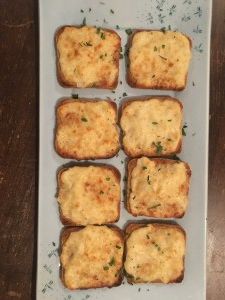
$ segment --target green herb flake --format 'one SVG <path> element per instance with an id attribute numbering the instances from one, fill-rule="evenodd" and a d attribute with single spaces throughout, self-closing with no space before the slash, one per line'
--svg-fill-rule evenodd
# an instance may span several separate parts
<path id="1" fill-rule="evenodd" d="M 160 55 L 159 56 L 160 58 L 164 60 L 166 60 L 168 59 Z"/>
<path id="2" fill-rule="evenodd" d="M 165 47 L 164 43 L 162 46 L 163 50 Z"/>
<path id="3" fill-rule="evenodd" d="M 115 259 L 116 258 L 112 257 L 109 263 L 110 266 L 114 266 L 115 264 Z"/>
<path id="4" fill-rule="evenodd" d="M 155 75 L 153 73 L 152 78 L 155 78 Z"/>
<path id="5" fill-rule="evenodd" d="M 105 271 L 109 270 L 109 267 L 107 266 L 103 266 L 103 268 Z"/>
<path id="6" fill-rule="evenodd" d="M 157 47 L 155 45 L 154 47 L 154 51 L 156 52 L 157 51 Z"/>
<path id="7" fill-rule="evenodd" d="M 150 239 L 149 235 L 147 234 L 146 233 L 146 238 L 149 239 Z"/>
<path id="8" fill-rule="evenodd" d="M 160 141 L 156 143 L 154 142 L 151 144 L 156 147 L 156 153 L 158 154 L 162 153 L 163 149 L 163 146 L 162 146 Z"/>
<path id="9" fill-rule="evenodd" d="M 123 94 L 123 97 L 126 97 L 127 95 L 127 93 L 125 91 Z"/>
<path id="10" fill-rule="evenodd" d="M 160 30 L 165 34 L 166 32 L 166 28 L 164 27 L 163 26 Z"/>
<path id="11" fill-rule="evenodd" d="M 150 209 L 154 209 L 160 206 L 161 206 L 161 204 L 157 204 L 152 206 L 151 205 Z"/>
<path id="12" fill-rule="evenodd" d="M 99 27 L 98 28 L 97 26 L 96 33 L 99 34 L 101 30 Z"/>
<path id="13" fill-rule="evenodd" d="M 105 40 L 105 35 L 102 31 L 100 36 L 102 40 Z"/>
<path id="14" fill-rule="evenodd" d="M 136 277 L 136 280 L 140 280 L 140 277 Z"/>
<path id="15" fill-rule="evenodd" d="M 81 121 L 84 122 L 88 122 L 88 121 L 85 117 L 81 117 Z"/>
<path id="16" fill-rule="evenodd" d="M 120 26 L 118 25 L 116 25 L 116 29 L 120 29 Z"/>
<path id="17" fill-rule="evenodd" d="M 147 183 L 150 185 L 151 184 L 150 177 L 148 174 L 147 179 Z"/>
<path id="18" fill-rule="evenodd" d="M 93 45 L 89 42 L 86 42 L 85 45 L 87 46 L 91 46 Z"/>
<path id="19" fill-rule="evenodd" d="M 106 181 L 110 181 L 110 177 L 106 177 Z"/>
<path id="20" fill-rule="evenodd" d="M 185 136 L 186 136 L 186 131 L 184 130 L 188 127 L 185 123 L 182 128 L 182 135 Z"/>
<path id="21" fill-rule="evenodd" d="M 78 99 L 78 94 L 72 94 L 72 98 L 74 99 Z"/>
<path id="22" fill-rule="evenodd" d="M 166 120 L 169 122 L 170 122 L 173 120 L 171 119 Z"/>
<path id="23" fill-rule="evenodd" d="M 89 8 L 89 12 L 91 12 L 91 10 L 93 9 Z"/>
<path id="24" fill-rule="evenodd" d="M 142 291 L 141 290 L 141 288 L 138 288 L 138 292 Z"/>
<path id="25" fill-rule="evenodd" d="M 143 166 L 142 169 L 145 170 L 148 168 L 145 166 Z"/>
<path id="26" fill-rule="evenodd" d="M 110 13 L 114 14 L 114 10 L 112 9 L 110 9 Z"/>
<path id="27" fill-rule="evenodd" d="M 124 31 L 128 34 L 126 35 L 131 35 L 133 31 L 131 31 L 133 30 L 129 28 Z"/>
<path id="28" fill-rule="evenodd" d="M 101 189 L 100 194 L 104 194 L 104 193 Z"/>
<path id="29" fill-rule="evenodd" d="M 86 26 L 86 17 L 84 17 L 82 24 L 84 26 Z"/>
<path id="30" fill-rule="evenodd" d="M 120 53 L 120 57 L 118 58 L 123 59 L 123 55 L 124 54 Z"/>
<path id="31" fill-rule="evenodd" d="M 159 123 L 157 122 L 152 122 L 153 125 L 157 125 Z"/>
<path id="32" fill-rule="evenodd" d="M 84 13 L 84 10 L 82 9 L 79 11 L 82 13 Z"/>
<path id="33" fill-rule="evenodd" d="M 134 279 L 134 276 L 128 273 L 126 273 L 127 278 L 130 279 Z"/>
<path id="34" fill-rule="evenodd" d="M 181 161 L 179 157 L 175 154 L 175 156 L 174 154 L 171 158 L 174 160 L 179 161 L 177 162 Z"/>
<path id="35" fill-rule="evenodd" d="M 55 248 L 56 244 L 55 241 L 54 243 L 53 241 L 52 244 Z"/>
<path id="36" fill-rule="evenodd" d="M 117 245 L 116 246 L 117 249 L 121 249 L 121 246 Z"/>

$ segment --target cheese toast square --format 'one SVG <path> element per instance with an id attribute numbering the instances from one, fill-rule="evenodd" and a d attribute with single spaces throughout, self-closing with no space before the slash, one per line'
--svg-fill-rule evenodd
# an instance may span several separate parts
<path id="1" fill-rule="evenodd" d="M 123 131 L 123 148 L 126 154 L 131 157 L 150 156 L 166 156 L 175 154 L 181 152 L 182 136 L 183 107 L 180 101 L 174 98 L 157 96 L 144 99 L 133 100 L 125 102 L 123 106 L 120 120 L 120 124 Z"/>
<path id="2" fill-rule="evenodd" d="M 55 148 L 59 155 L 66 158 L 73 158 L 79 160 L 106 158 L 114 157 L 120 149 L 119 138 L 119 132 L 117 126 L 117 108 L 114 102 L 105 100 L 89 99 L 90 100 L 80 99 L 77 100 L 69 99 L 61 102 L 56 109 L 56 119 L 57 119 L 55 139 Z"/>
<path id="3" fill-rule="evenodd" d="M 186 85 L 187 77 L 191 55 L 192 44 L 190 38 L 180 32 L 168 31 L 146 30 L 140 30 L 135 32 L 131 38 L 131 45 L 129 51 L 129 63 L 127 80 L 129 85 L 136 88 L 163 89 L 161 90 L 183 90 Z"/>
<path id="4" fill-rule="evenodd" d="M 99 88 L 112 89 L 116 87 L 118 83 L 119 67 L 119 61 L 121 42 L 120 38 L 116 32 L 112 30 L 87 26 L 80 27 L 70 26 L 64 26 L 59 29 L 56 34 L 57 69 L 58 82 L 65 87 L 84 88 Z"/>
<path id="5" fill-rule="evenodd" d="M 129 224 L 126 230 L 126 256 L 124 266 L 126 273 L 127 279 L 129 283 L 162 283 L 166 284 L 171 283 L 178 283 L 182 281 L 184 276 L 184 263 L 186 243 L 186 236 L 184 230 L 179 225 L 161 224 L 154 223 L 152 224 Z"/>
<path id="6" fill-rule="evenodd" d="M 94 288 L 109 287 L 117 286 L 121 284 L 123 277 L 122 272 L 123 262 L 124 240 L 123 235 L 120 229 L 116 227 L 98 226 L 89 225 L 85 227 L 77 227 L 64 229 L 64 231 L 61 237 L 61 252 L 60 256 L 61 266 L 61 279 L 66 288 L 73 290 Z"/>
<path id="7" fill-rule="evenodd" d="M 128 164 L 127 201 L 127 208 L 130 213 L 135 216 L 143 216 L 159 218 L 181 218 L 185 214 L 188 203 L 188 196 L 191 172 L 189 165 L 184 162 L 176 160 L 157 158 L 152 158 L 142 157 L 142 158 L 130 160 Z"/>
<path id="8" fill-rule="evenodd" d="M 120 173 L 115 167 L 104 165 L 90 165 L 88 166 L 76 166 L 66 169 L 61 170 L 58 175 L 58 200 L 61 220 L 64 225 L 75 225 L 79 226 L 81 225 L 96 224 L 98 225 L 117 222 L 119 218 L 120 214 Z"/>

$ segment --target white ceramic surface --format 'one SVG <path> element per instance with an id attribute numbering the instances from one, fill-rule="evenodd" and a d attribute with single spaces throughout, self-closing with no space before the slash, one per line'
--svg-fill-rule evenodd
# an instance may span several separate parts
<path id="1" fill-rule="evenodd" d="M 209 58 L 211 11 L 211 0 L 111 0 L 39 0 L 40 20 L 40 139 L 39 176 L 38 260 L 37 293 L 37 300 L 47 299 L 80 300 L 90 299 L 103 300 L 113 300 L 117 299 L 126 300 L 142 299 L 163 300 L 205 300 L 206 276 L 205 259 L 207 198 L 208 144 L 209 92 Z M 59 278 L 59 261 L 57 249 L 59 244 L 59 236 L 62 225 L 59 220 L 57 202 L 55 197 L 56 191 L 56 172 L 58 168 L 69 161 L 58 156 L 55 151 L 53 146 L 55 119 L 55 106 L 60 97 L 71 96 L 72 92 L 86 97 L 115 98 L 118 105 L 125 92 L 128 96 L 149 95 L 163 95 L 167 94 L 179 98 L 184 105 L 185 121 L 188 125 L 184 139 L 182 152 L 180 158 L 188 162 L 192 168 L 192 175 L 190 193 L 190 201 L 187 213 L 183 219 L 176 221 L 186 229 L 187 237 L 187 251 L 185 265 L 185 277 L 181 284 L 162 285 L 156 284 L 128 285 L 125 280 L 121 287 L 71 292 L 63 287 Z M 121 82 L 113 94 L 111 91 L 96 89 L 79 89 L 61 88 L 56 79 L 54 34 L 58 26 L 71 24 L 80 25 L 85 17 L 88 24 L 116 29 L 117 24 L 121 29 L 117 30 L 122 39 L 123 51 L 127 39 L 126 28 L 148 28 L 156 29 L 170 26 L 189 35 L 193 42 L 193 55 L 186 89 L 181 92 L 171 92 L 133 89 L 126 84 L 125 77 L 125 59 L 120 59 L 120 78 Z M 118 157 L 103 161 L 117 167 L 121 172 L 123 179 L 125 164 L 125 155 L 121 150 Z M 128 214 L 121 203 L 121 217 L 117 225 L 122 228 L 127 221 L 135 218 Z"/>

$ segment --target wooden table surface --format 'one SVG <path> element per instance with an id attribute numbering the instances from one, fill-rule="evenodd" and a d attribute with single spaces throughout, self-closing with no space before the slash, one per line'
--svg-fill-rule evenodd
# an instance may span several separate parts
<path id="1" fill-rule="evenodd" d="M 0 55 L 1 61 L 0 76 L 0 203 L 0 300 L 17 299 L 35 299 L 36 259 L 37 192 L 38 170 L 38 27 L 37 0 L 0 0 Z M 209 192 L 208 215 L 207 280 L 207 300 L 225 300 L 225 132 L 225 0 L 214 0 L 212 30 L 211 55 L 210 129 L 209 158 Z"/>

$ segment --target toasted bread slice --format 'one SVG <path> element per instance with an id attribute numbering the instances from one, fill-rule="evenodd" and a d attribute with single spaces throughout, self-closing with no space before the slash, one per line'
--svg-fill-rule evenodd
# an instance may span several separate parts
<path id="1" fill-rule="evenodd" d="M 58 186 L 59 188 L 58 201 L 60 209 L 60 214 L 61 220 L 64 225 L 80 225 L 97 224 L 99 225 L 118 221 L 120 214 L 120 174 L 118 170 L 111 166 L 95 166 L 91 165 L 89 166 L 75 166 L 71 168 L 61 170 L 58 175 Z"/>
<path id="2" fill-rule="evenodd" d="M 133 87 L 140 88 L 160 89 L 169 90 L 183 90 L 186 85 L 187 75 L 189 67 L 189 63 L 191 58 L 191 50 L 192 46 L 191 41 L 187 36 L 179 32 L 168 31 L 140 30 L 135 33 L 131 38 L 131 45 L 129 53 L 128 84 Z"/>
<path id="3" fill-rule="evenodd" d="M 119 66 L 119 59 L 121 43 L 120 38 L 116 32 L 111 30 L 93 27 L 83 26 L 84 27 L 64 26 L 59 29 L 56 34 L 57 66 L 58 80 L 61 85 L 68 87 L 85 88 L 90 87 L 112 89 L 116 87 L 118 82 Z"/>
<path id="4" fill-rule="evenodd" d="M 79 227 L 65 229 L 61 238 L 61 253 L 60 257 L 61 263 L 61 278 L 65 286 L 69 289 L 73 290 L 106 287 L 111 287 L 120 285 L 122 281 L 122 272 L 123 260 L 124 240 L 123 235 L 120 229 L 116 227 L 98 226 L 89 225 L 85 228 Z"/>
<path id="5" fill-rule="evenodd" d="M 122 107 L 122 113 L 120 121 L 120 124 L 123 131 L 123 148 L 127 155 L 131 157 L 150 156 L 166 156 L 181 152 L 180 151 L 182 142 L 182 126 L 183 108 L 181 102 L 174 98 L 156 96 L 158 97 L 151 97 L 147 99 L 139 99 L 126 102 Z"/>
<path id="6" fill-rule="evenodd" d="M 130 213 L 135 216 L 144 216 L 160 218 L 181 218 L 185 214 L 188 202 L 188 195 L 191 172 L 189 165 L 184 162 L 175 160 L 158 158 L 151 159 L 144 157 L 137 159 L 132 159 L 128 164 L 127 204 L 127 208 Z"/>
<path id="7" fill-rule="evenodd" d="M 119 132 L 116 124 L 117 120 L 117 108 L 115 103 L 111 101 L 91 99 L 87 100 L 81 99 L 77 100 L 69 99 L 60 103 L 57 108 L 57 119 L 55 143 L 56 151 L 62 156 L 66 158 L 74 158 L 78 160 L 87 159 L 109 158 L 114 156 L 118 152 L 120 147 L 119 142 Z"/>
<path id="8" fill-rule="evenodd" d="M 127 278 L 129 283 L 177 283 L 182 281 L 184 276 L 184 262 L 186 242 L 186 236 L 184 230 L 179 225 L 161 224 L 153 223 L 155 224 L 130 224 L 126 229 L 126 257 L 124 265 Z"/>

